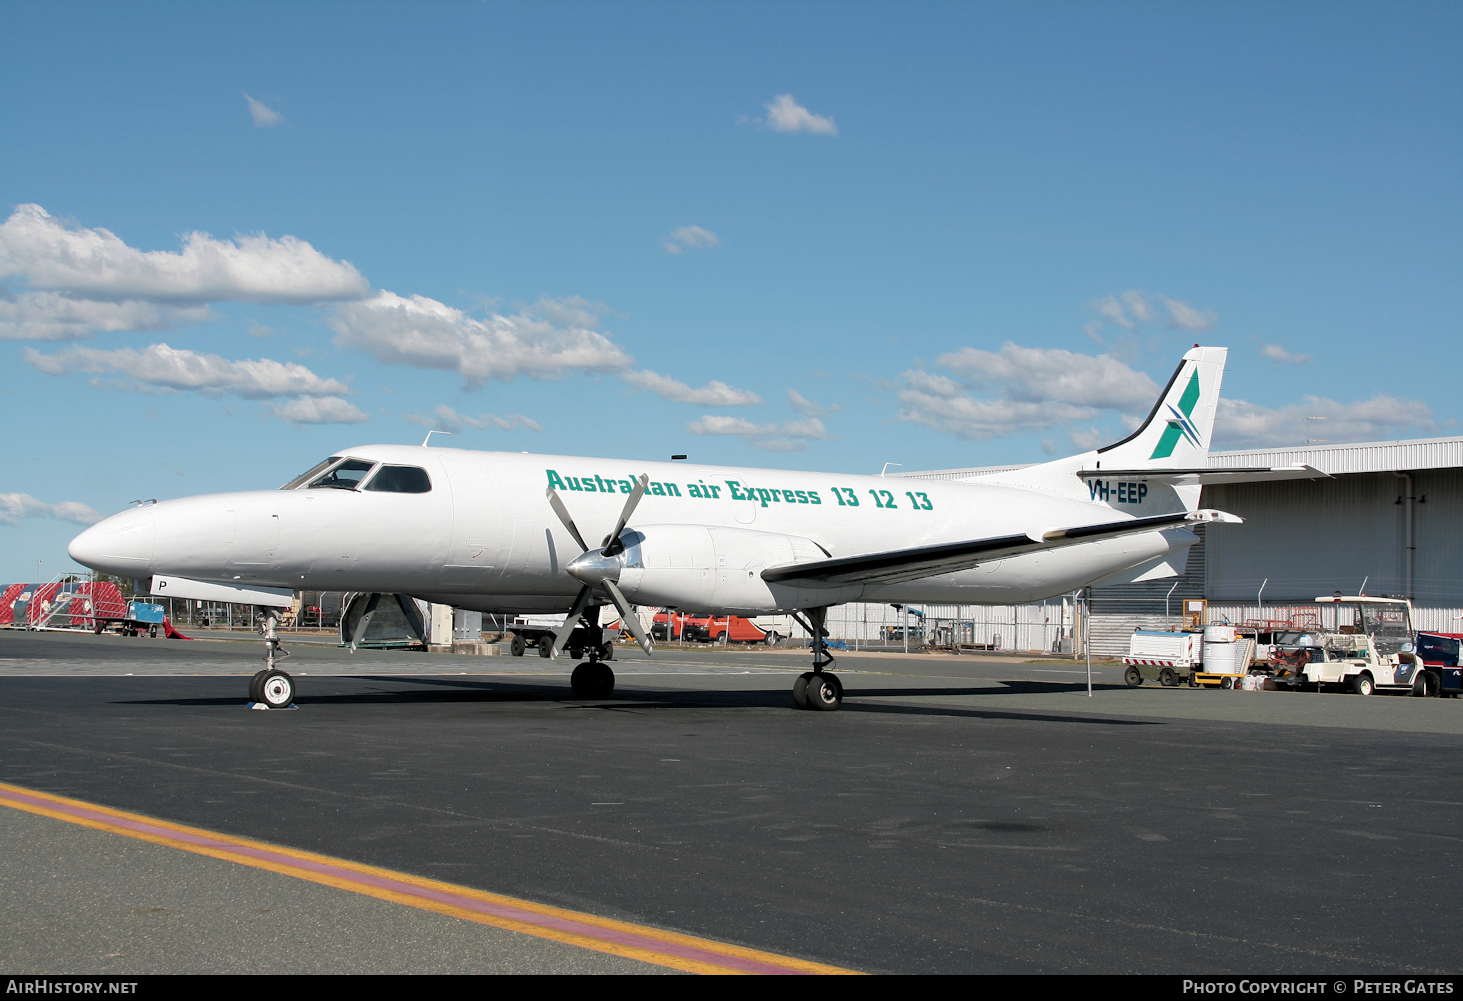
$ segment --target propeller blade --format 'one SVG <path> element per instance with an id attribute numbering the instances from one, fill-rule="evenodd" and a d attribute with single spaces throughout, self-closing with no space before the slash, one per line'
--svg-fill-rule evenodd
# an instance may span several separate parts
<path id="1" fill-rule="evenodd" d="M 648 483 L 648 474 L 641 474 L 625 504 L 613 531 L 607 538 L 603 553 L 607 556 L 617 555 L 624 548 L 620 541 L 619 537 L 638 504 L 645 494 Z"/>
<path id="2" fill-rule="evenodd" d="M 592 588 L 585 586 L 579 591 L 562 627 L 556 634 L 550 656 L 555 660 L 559 656 L 588 604 Z"/>
<path id="3" fill-rule="evenodd" d="M 587 551 L 590 547 L 585 543 L 570 514 L 552 486 L 546 488 L 546 496 L 552 509 L 575 541 L 580 546 L 582 551 Z"/>
<path id="4" fill-rule="evenodd" d="M 615 582 L 605 579 L 601 585 L 606 589 L 621 615 L 621 621 L 630 631 L 647 655 L 652 653 L 650 640 L 644 632 L 637 615 L 633 613 L 630 605 Z"/>

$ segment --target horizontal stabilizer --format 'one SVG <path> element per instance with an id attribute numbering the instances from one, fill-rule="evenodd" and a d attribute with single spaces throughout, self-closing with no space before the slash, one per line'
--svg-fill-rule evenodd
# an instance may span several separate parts
<path id="1" fill-rule="evenodd" d="M 1156 480 L 1177 485 L 1210 484 L 1219 485 L 1226 484 L 1301 479 L 1331 478 L 1329 474 L 1309 465 L 1297 464 L 1278 467 L 1193 468 L 1085 469 L 1079 471 L 1078 476 L 1083 478 Z"/>
<path id="2" fill-rule="evenodd" d="M 1033 527 L 1026 533 L 804 563 L 764 570 L 760 576 L 769 583 L 793 581 L 815 585 L 836 585 L 854 583 L 896 583 L 973 568 L 980 563 L 1132 534 L 1184 527 L 1199 523 L 1240 523 L 1243 519 L 1220 511 L 1202 510 L 1070 528 Z"/>

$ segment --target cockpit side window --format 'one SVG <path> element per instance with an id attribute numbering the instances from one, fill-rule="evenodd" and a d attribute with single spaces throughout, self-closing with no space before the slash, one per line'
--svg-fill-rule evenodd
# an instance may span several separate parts
<path id="1" fill-rule="evenodd" d="M 383 465 L 377 473 L 363 488 L 368 491 L 420 494 L 428 492 L 432 489 L 430 479 L 426 470 L 418 467 L 406 466 Z"/>
<path id="2" fill-rule="evenodd" d="M 309 489 L 328 488 L 355 490 L 376 464 L 370 461 L 355 459 L 347 459 L 309 483 Z"/>
<path id="3" fill-rule="evenodd" d="M 340 461 L 341 456 L 331 456 L 304 473 L 296 477 L 282 486 L 280 490 L 293 490 L 306 483 L 333 464 Z"/>

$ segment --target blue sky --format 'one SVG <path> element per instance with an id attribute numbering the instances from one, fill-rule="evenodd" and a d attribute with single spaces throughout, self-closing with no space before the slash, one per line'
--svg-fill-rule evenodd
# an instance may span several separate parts
<path id="1" fill-rule="evenodd" d="M 0 493 L 0 579 L 64 570 L 66 542 L 85 521 L 137 499 L 273 486 L 351 443 L 420 441 L 429 425 L 456 429 L 451 446 L 655 458 L 684 452 L 703 462 L 856 471 L 1033 461 L 1121 437 L 1192 342 L 1232 347 L 1215 447 L 1454 434 L 1458 421 L 1462 15 L 1456 4 L 362 4 L 135 5 L 9 3 L 5 17 L 12 44 L 0 69 L 0 404 L 12 420 Z"/>

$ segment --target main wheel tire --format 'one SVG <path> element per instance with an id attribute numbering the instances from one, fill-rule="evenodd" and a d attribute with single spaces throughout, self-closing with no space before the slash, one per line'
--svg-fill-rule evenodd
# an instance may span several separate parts
<path id="1" fill-rule="evenodd" d="M 1352 683 L 1352 687 L 1355 694 L 1366 696 L 1374 695 L 1375 687 L 1374 682 L 1370 674 L 1364 673 L 1353 676 Z"/>
<path id="2" fill-rule="evenodd" d="M 258 703 L 263 701 L 263 697 L 261 685 L 264 678 L 269 670 L 265 669 L 257 672 L 251 678 L 249 684 L 249 698 L 251 703 Z"/>
<path id="3" fill-rule="evenodd" d="M 509 645 L 511 655 L 518 657 L 524 656 L 527 646 L 526 642 L 521 634 L 514 633 Z"/>
<path id="4" fill-rule="evenodd" d="M 1128 687 L 1139 687 L 1143 682 L 1142 674 L 1136 666 L 1129 666 L 1124 674 L 1124 681 Z"/>
<path id="5" fill-rule="evenodd" d="M 607 642 L 600 648 L 600 659 L 603 661 L 609 661 L 614 659 L 615 646 L 611 643 Z"/>
<path id="6" fill-rule="evenodd" d="M 548 658 L 551 656 L 554 639 L 551 635 L 545 635 L 540 637 L 536 644 L 540 658 Z"/>
<path id="7" fill-rule="evenodd" d="M 1170 668 L 1166 667 L 1160 670 L 1158 678 L 1160 685 L 1164 687 L 1177 687 L 1177 677 L 1174 671 Z"/>
<path id="8" fill-rule="evenodd" d="M 272 709 L 286 708 L 293 703 L 295 691 L 292 679 L 287 673 L 279 670 L 265 671 L 259 685 L 261 696 L 259 700 Z"/>
<path id="9" fill-rule="evenodd" d="M 795 680 L 793 688 L 793 700 L 798 709 L 809 709 L 807 694 L 808 682 L 815 676 L 812 672 L 805 672 Z"/>
<path id="10" fill-rule="evenodd" d="M 836 676 L 828 672 L 814 673 L 807 685 L 806 694 L 808 707 L 813 710 L 830 711 L 840 708 L 843 695 L 842 684 Z"/>

